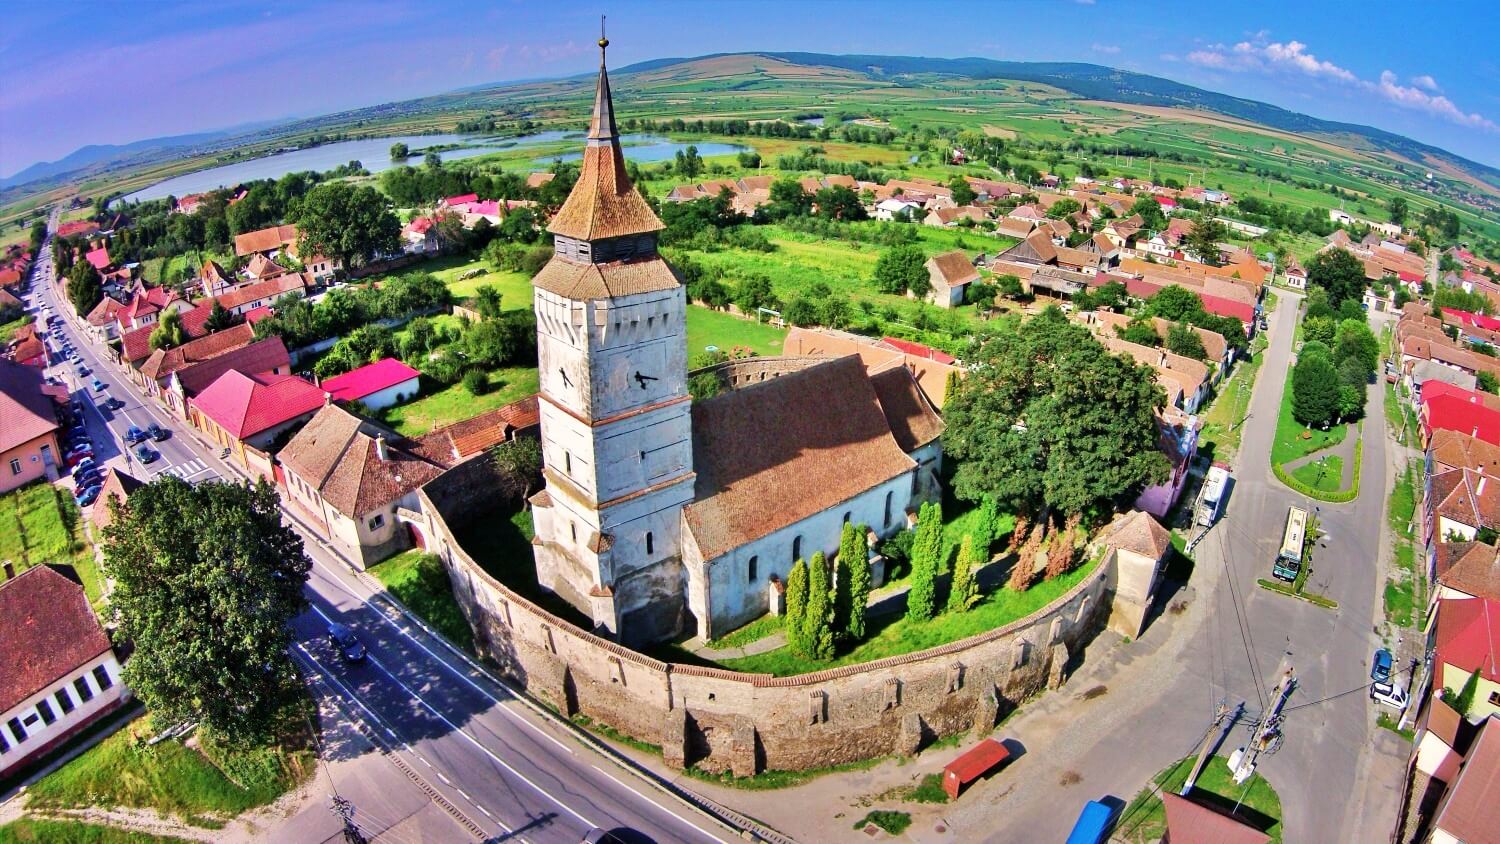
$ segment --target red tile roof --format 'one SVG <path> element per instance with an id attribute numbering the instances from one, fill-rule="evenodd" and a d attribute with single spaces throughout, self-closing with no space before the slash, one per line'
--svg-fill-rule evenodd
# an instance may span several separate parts
<path id="1" fill-rule="evenodd" d="M 319 411 L 279 454 L 278 459 L 291 471 L 318 490 L 323 500 L 346 517 L 359 518 L 377 509 L 383 508 L 434 478 L 446 468 L 426 453 L 419 443 L 404 440 L 397 435 L 336 405 L 331 405 Z M 386 440 L 386 457 L 382 460 L 377 440 L 380 436 Z"/>
<path id="2" fill-rule="evenodd" d="M 95 232 L 99 230 L 99 224 L 91 220 L 79 220 L 62 223 L 56 232 L 59 237 L 71 237 L 75 235 Z"/>
<path id="3" fill-rule="evenodd" d="M 958 360 L 947 353 L 920 343 L 887 336 L 882 337 L 882 342 L 906 354 L 946 364 L 955 364 Z"/>
<path id="4" fill-rule="evenodd" d="M 1467 403 L 1482 406 L 1491 410 L 1500 411 L 1500 396 L 1480 391 L 1471 390 L 1439 380 L 1431 379 L 1420 386 L 1419 391 L 1420 397 L 1423 401 L 1440 396 L 1451 396 Z"/>
<path id="5" fill-rule="evenodd" d="M 235 254 L 240 257 L 254 253 L 267 252 L 280 249 L 296 242 L 299 234 L 296 225 L 280 225 L 241 234 L 235 237 Z"/>
<path id="6" fill-rule="evenodd" d="M 1493 682 L 1500 682 L 1500 601 L 1477 598 L 1446 598 L 1439 601 L 1436 640 L 1437 656 L 1441 663 L 1471 673 L 1477 670 L 1484 679 Z"/>
<path id="7" fill-rule="evenodd" d="M 213 298 L 228 311 L 249 303 L 261 300 L 272 302 L 284 295 L 305 291 L 306 285 L 302 273 L 279 275 L 239 288 L 228 291 Z M 212 300 L 202 300 L 200 304 L 211 308 Z"/>
<path id="8" fill-rule="evenodd" d="M 194 396 L 209 386 L 225 372 L 235 370 L 251 374 L 270 373 L 280 368 L 283 375 L 290 367 L 289 353 L 280 337 L 271 336 L 217 356 L 182 368 L 174 374 L 187 396 Z"/>
<path id="9" fill-rule="evenodd" d="M 1473 436 L 1492 444 L 1500 445 L 1500 413 L 1452 394 L 1441 393 L 1434 396 L 1423 396 L 1421 417 L 1424 427 L 1429 434 L 1436 429 L 1452 430 Z M 1430 379 L 1423 387 L 1434 383 Z"/>
<path id="10" fill-rule="evenodd" d="M 160 381 L 177 371 L 197 363 L 209 360 L 252 343 L 254 336 L 253 328 L 243 323 L 208 335 L 191 340 L 179 346 L 154 351 L 139 370 L 145 377 Z"/>
<path id="11" fill-rule="evenodd" d="M 385 358 L 375 362 L 335 377 L 324 380 L 321 385 L 322 389 L 332 394 L 336 401 L 350 401 L 357 400 L 420 376 L 420 372 L 394 358 Z"/>
<path id="12" fill-rule="evenodd" d="M 63 573 L 64 569 L 40 564 L 0 585 L 0 664 L 6 668 L 0 675 L 0 711 L 8 710 L 70 675 L 111 649 L 111 644 L 90 607 L 81 584 Z"/>
<path id="13" fill-rule="evenodd" d="M 0 359 L 0 454 L 59 429 L 52 403 L 43 392 L 44 376 L 37 368 Z"/>
<path id="14" fill-rule="evenodd" d="M 108 252 L 107 247 L 101 247 L 90 251 L 85 256 L 85 260 L 99 270 L 103 271 L 112 263 Z"/>
<path id="15" fill-rule="evenodd" d="M 1268 835 L 1245 824 L 1238 819 L 1190 799 L 1168 792 L 1162 792 L 1161 797 L 1165 810 L 1168 836 L 1172 844 L 1265 844 L 1271 839 Z"/>
<path id="16" fill-rule="evenodd" d="M 461 460 L 513 439 L 518 435 L 534 432 L 541 423 L 537 396 L 533 395 L 496 409 L 433 431 L 421 437 L 421 441 L 429 447 L 429 453 L 450 455 L 453 461 Z"/>
<path id="17" fill-rule="evenodd" d="M 1198 295 L 1208 313 L 1220 316 L 1231 316 L 1239 319 L 1248 326 L 1254 317 L 1254 304 L 1240 302 L 1206 293 L 1199 292 Z"/>
<path id="18" fill-rule="evenodd" d="M 125 360 L 130 363 L 150 357 L 154 352 L 149 343 L 150 336 L 156 327 L 155 323 L 125 332 L 122 336 L 122 354 Z M 201 338 L 208 334 L 205 324 L 211 313 L 211 308 L 201 306 L 179 312 L 184 335 L 189 341 Z"/>
<path id="19" fill-rule="evenodd" d="M 274 315 L 272 308 L 269 306 L 261 306 L 246 311 L 243 315 L 246 322 L 253 326 L 261 320 Z"/>
<path id="20" fill-rule="evenodd" d="M 193 399 L 188 402 L 237 439 L 243 440 L 317 410 L 325 403 L 325 392 L 301 378 L 291 375 L 248 375 L 237 370 L 229 370 L 221 375 Z"/>
<path id="21" fill-rule="evenodd" d="M 1432 826 L 1458 841 L 1469 842 L 1492 842 L 1496 840 L 1496 830 L 1500 828 L 1500 717 L 1491 715 L 1486 721 L 1467 753 L 1458 775 L 1452 780 L 1446 800 L 1437 811 Z"/>

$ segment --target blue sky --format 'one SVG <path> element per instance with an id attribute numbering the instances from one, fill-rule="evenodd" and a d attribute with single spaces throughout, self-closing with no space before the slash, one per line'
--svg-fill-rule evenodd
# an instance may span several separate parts
<path id="1" fill-rule="evenodd" d="M 1006 2 L 781 2 L 689 2 L 431 1 L 162 3 L 22 3 L 9 6 L 0 40 L 0 176 L 92 143 L 118 143 L 297 115 L 304 116 L 430 94 L 491 81 L 566 75 L 591 69 L 599 13 L 610 15 L 611 64 L 714 52 L 791 50 L 1093 62 L 1149 73 L 1327 118 L 1375 125 L 1500 167 L 1500 16 L 1492 0 L 1413 4 L 1259 1 L 1251 3 L 1097 0 L 1010 0 Z"/>

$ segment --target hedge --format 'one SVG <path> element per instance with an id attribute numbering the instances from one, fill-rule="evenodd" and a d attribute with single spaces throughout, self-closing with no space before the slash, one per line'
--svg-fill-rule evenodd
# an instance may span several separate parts
<path id="1" fill-rule="evenodd" d="M 1324 492 L 1313 488 L 1299 481 L 1286 472 L 1281 464 L 1273 464 L 1273 471 L 1278 480 L 1288 487 L 1301 494 L 1321 501 L 1333 503 L 1342 503 L 1351 501 L 1358 497 L 1360 486 L 1360 477 L 1362 457 L 1362 435 L 1356 442 L 1354 461 L 1354 477 L 1351 489 L 1332 492 Z"/>

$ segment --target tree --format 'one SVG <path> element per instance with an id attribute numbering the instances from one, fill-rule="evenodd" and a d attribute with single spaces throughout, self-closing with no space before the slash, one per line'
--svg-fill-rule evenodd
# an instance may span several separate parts
<path id="1" fill-rule="evenodd" d="M 1117 328 L 1117 334 L 1125 341 L 1142 345 L 1154 347 L 1160 345 L 1161 340 L 1153 324 L 1149 318 L 1138 317 L 1131 320 L 1122 328 Z"/>
<path id="2" fill-rule="evenodd" d="M 757 274 L 748 274 L 740 283 L 735 291 L 734 302 L 747 314 L 753 315 L 761 308 L 779 310 L 781 306 L 773 291 L 770 280 L 766 276 Z"/>
<path id="3" fill-rule="evenodd" d="M 1046 210 L 1046 216 L 1052 219 L 1061 219 L 1077 213 L 1082 207 L 1077 200 L 1069 198 L 1065 198 L 1054 203 L 1051 207 Z"/>
<path id="4" fill-rule="evenodd" d="M 684 150 L 679 150 L 676 154 L 674 168 L 680 175 L 691 179 L 703 172 L 704 166 L 696 145 L 690 145 Z"/>
<path id="5" fill-rule="evenodd" d="M 104 570 L 115 585 L 109 601 L 122 637 L 134 643 L 136 651 L 123 670 L 126 683 L 154 713 L 176 721 L 196 720 L 215 736 L 249 744 L 262 742 L 275 728 L 277 713 L 301 692 L 289 650 L 293 640 L 290 620 L 306 608 L 302 591 L 311 566 L 298 535 L 283 523 L 274 487 L 261 480 L 253 486 L 223 483 L 190 485 L 172 476 L 163 476 L 133 493 L 127 502 L 110 501 L 114 522 L 105 529 Z"/>
<path id="6" fill-rule="evenodd" d="M 305 257 L 321 254 L 336 258 L 346 267 L 362 265 L 375 255 L 395 251 L 399 245 L 401 226 L 385 197 L 370 186 L 355 187 L 346 181 L 320 183 L 306 194 L 292 217 L 299 228 L 300 238 L 298 245 L 299 254 Z"/>
<path id="7" fill-rule="evenodd" d="M 183 328 L 180 314 L 174 310 L 170 310 L 163 313 L 156 327 L 149 335 L 148 342 L 152 349 L 169 349 L 180 345 L 186 341 L 186 335 Z"/>
<path id="8" fill-rule="evenodd" d="M 502 292 L 493 285 L 482 285 L 476 289 L 475 302 L 475 309 L 483 318 L 498 318 L 502 312 Z"/>
<path id="9" fill-rule="evenodd" d="M 889 294 L 900 295 L 911 292 L 919 296 L 925 295 L 930 289 L 929 273 L 925 265 L 926 259 L 921 250 L 913 245 L 904 244 L 889 247 L 878 258 L 874 273 L 874 281 L 878 290 Z"/>
<path id="10" fill-rule="evenodd" d="M 1208 355 L 1200 335 L 1192 328 L 1184 324 L 1174 323 L 1169 327 L 1165 343 L 1166 348 L 1171 352 L 1201 361 L 1207 361 Z"/>
<path id="11" fill-rule="evenodd" d="M 209 315 L 205 320 L 202 327 L 210 334 L 233 326 L 242 321 L 243 317 L 227 310 L 215 299 Z"/>
<path id="12" fill-rule="evenodd" d="M 966 611 L 979 601 L 978 586 L 975 571 L 983 562 L 977 549 L 974 534 L 965 534 L 960 545 L 954 567 L 947 607 L 948 611 L 961 612 Z"/>
<path id="13" fill-rule="evenodd" d="M 1338 418 L 1340 398 L 1339 392 L 1340 382 L 1334 366 L 1327 355 L 1316 351 L 1310 353 L 1305 343 L 1292 373 L 1293 415 L 1296 420 L 1307 426 L 1321 426 L 1332 423 Z"/>
<path id="14" fill-rule="evenodd" d="M 869 562 L 868 548 L 865 538 L 867 528 L 846 522 L 843 528 L 838 555 L 838 575 L 836 581 L 836 608 L 837 629 L 839 633 L 854 641 L 863 639 L 865 632 L 865 614 L 872 583 L 872 574 Z"/>
<path id="15" fill-rule="evenodd" d="M 1476 375 L 1477 385 L 1479 390 L 1493 394 L 1500 394 L 1500 379 L 1498 379 L 1491 373 L 1487 371 L 1481 371 Z"/>
<path id="16" fill-rule="evenodd" d="M 977 193 L 963 176 L 955 175 L 948 185 L 954 203 L 959 206 L 971 205 L 977 198 Z"/>
<path id="17" fill-rule="evenodd" d="M 983 561 L 988 561 L 994 544 L 1000 537 L 1000 518 L 999 505 L 992 496 L 981 496 L 979 511 L 973 532 L 976 550 Z"/>
<path id="18" fill-rule="evenodd" d="M 428 151 L 424 156 L 423 163 L 426 168 L 433 170 L 437 170 L 441 169 L 443 163 L 440 154 L 435 151 Z"/>
<path id="19" fill-rule="evenodd" d="M 1216 266 L 1220 266 L 1220 243 L 1228 237 L 1228 228 L 1224 223 L 1213 217 L 1203 217 L 1196 221 L 1185 239 L 1185 244 L 1190 252 L 1197 256 L 1202 262 Z"/>
<path id="20" fill-rule="evenodd" d="M 1159 451 L 1155 412 L 1165 405 L 1165 397 L 1151 369 L 1111 354 L 1084 328 L 1072 323 L 1054 307 L 1008 331 L 988 337 L 972 354 L 970 372 L 945 405 L 945 449 L 957 459 L 954 488 L 958 497 L 972 501 L 992 496 L 1002 508 L 1045 523 L 1056 512 L 1064 516 L 1105 512 L 1147 484 L 1160 482 L 1167 474 L 1166 458 Z"/>
<path id="21" fill-rule="evenodd" d="M 67 272 L 66 294 L 75 311 L 79 317 L 86 317 L 103 298 L 102 279 L 97 269 L 87 261 L 79 261 Z"/>
<path id="22" fill-rule="evenodd" d="M 1332 316 L 1310 316 L 1303 319 L 1303 335 L 1305 341 L 1318 342 L 1329 346 L 1333 345 L 1337 331 L 1337 324 Z"/>
<path id="23" fill-rule="evenodd" d="M 1464 685 L 1455 700 L 1453 707 L 1460 715 L 1467 717 L 1472 710 L 1477 694 L 1479 671 L 1477 667 L 1466 680 Z"/>
<path id="24" fill-rule="evenodd" d="M 1403 225 L 1408 216 L 1409 212 L 1408 200 L 1401 196 L 1395 196 L 1388 201 L 1387 206 L 1392 222 L 1398 225 Z"/>
<path id="25" fill-rule="evenodd" d="M 808 599 L 809 575 L 806 562 L 802 559 L 798 559 L 794 563 L 788 575 L 785 596 L 785 614 L 783 626 L 788 643 L 797 653 L 807 656 L 809 652 L 802 634 Z"/>
<path id="26" fill-rule="evenodd" d="M 1018 276 L 1011 274 L 1002 274 L 994 278 L 995 286 L 1000 294 L 1012 299 L 1019 300 L 1025 296 L 1025 290 Z"/>
<path id="27" fill-rule="evenodd" d="M 1192 317 L 1202 312 L 1202 301 L 1188 288 L 1173 284 L 1162 289 L 1148 300 L 1142 314 L 1148 316 L 1158 316 L 1171 321 L 1191 321 Z"/>
<path id="28" fill-rule="evenodd" d="M 847 187 L 837 185 L 819 190 L 815 196 L 815 202 L 819 216 L 828 219 L 847 221 L 857 221 L 866 219 L 868 215 L 857 194 Z"/>
<path id="29" fill-rule="evenodd" d="M 906 618 L 914 622 L 924 621 L 932 618 L 936 611 L 936 579 L 942 540 L 942 518 L 940 506 L 934 502 L 927 502 L 921 505 L 912 549 L 910 586 L 907 597 Z"/>
<path id="30" fill-rule="evenodd" d="M 1140 216 L 1146 229 L 1152 231 L 1159 231 L 1167 228 L 1167 221 L 1159 203 L 1150 195 L 1137 197 L 1131 209 L 1131 214 Z"/>
<path id="31" fill-rule="evenodd" d="M 1334 359 L 1341 362 L 1349 357 L 1359 361 L 1367 374 L 1374 372 L 1378 364 L 1380 355 L 1380 343 L 1363 319 L 1345 319 L 1338 324 L 1334 341 Z"/>
<path id="32" fill-rule="evenodd" d="M 811 213 L 813 199 L 796 179 L 789 177 L 782 177 L 773 182 L 770 189 L 770 201 L 761 211 L 768 219 L 777 220 L 798 216 L 806 216 Z"/>
<path id="33" fill-rule="evenodd" d="M 408 145 L 402 142 L 396 142 L 390 148 L 389 154 L 392 161 L 403 161 L 409 157 L 409 150 Z"/>
<path id="34" fill-rule="evenodd" d="M 494 449 L 492 458 L 499 477 L 501 494 L 509 498 L 518 500 L 528 507 L 531 491 L 539 478 L 542 467 L 542 456 L 540 442 L 536 437 L 520 436 L 500 444 Z"/>
<path id="35" fill-rule="evenodd" d="M 1345 301 L 1353 301 L 1357 306 L 1362 299 L 1366 285 L 1365 270 L 1361 261 L 1346 249 L 1336 248 L 1320 253 L 1307 265 L 1308 285 L 1323 288 L 1327 293 L 1330 305 L 1336 309 Z"/>
<path id="36" fill-rule="evenodd" d="M 814 553 L 808 563 L 808 589 L 807 602 L 802 624 L 803 631 L 802 636 L 809 657 L 822 660 L 831 659 L 834 653 L 833 615 L 834 611 L 829 562 L 822 551 Z"/>

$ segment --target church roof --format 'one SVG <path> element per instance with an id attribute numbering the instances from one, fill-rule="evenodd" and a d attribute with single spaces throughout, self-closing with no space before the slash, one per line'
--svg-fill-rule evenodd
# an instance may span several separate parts
<path id="1" fill-rule="evenodd" d="M 643 260 L 602 264 L 578 264 L 556 256 L 549 261 L 533 279 L 532 283 L 537 287 L 573 300 L 608 298 L 675 288 L 680 284 L 674 272 L 659 255 Z"/>
<path id="2" fill-rule="evenodd" d="M 881 371 L 871 373 L 869 377 L 893 436 L 901 449 L 908 454 L 940 437 L 945 429 L 943 421 L 920 391 L 912 374 L 904 365 L 893 365 Z"/>
<path id="3" fill-rule="evenodd" d="M 697 500 L 685 507 L 686 524 L 706 561 L 849 500 L 916 467 L 897 442 L 859 357 L 845 356 L 692 403 L 692 421 Z"/>
<path id="4" fill-rule="evenodd" d="M 604 61 L 604 49 L 609 42 L 601 38 L 601 60 L 593 112 L 578 180 L 567 199 L 554 217 L 548 228 L 552 234 L 584 240 L 593 240 L 658 231 L 665 227 L 628 178 L 614 116 L 610 87 Z"/>

